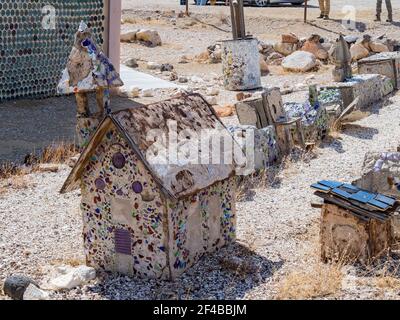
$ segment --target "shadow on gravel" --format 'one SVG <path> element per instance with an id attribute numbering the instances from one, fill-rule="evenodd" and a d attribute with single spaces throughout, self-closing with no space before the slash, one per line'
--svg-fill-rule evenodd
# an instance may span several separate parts
<path id="1" fill-rule="evenodd" d="M 325 139 L 320 145 L 319 147 L 323 149 L 330 148 L 337 152 L 338 153 L 343 153 L 346 151 L 343 149 L 343 145 L 340 139 L 329 136 L 325 138 Z"/>
<path id="2" fill-rule="evenodd" d="M 66 144 L 74 142 L 75 135 L 76 115 L 76 106 L 74 96 L 64 96 L 45 99 L 29 99 L 5 102 L 0 104 L 0 117 L 1 121 L 0 130 L 0 162 L 7 161 L 21 163 L 26 155 L 32 152 L 38 154 L 46 147 L 54 143 L 64 142 Z M 126 98 L 118 97 L 112 97 L 112 105 L 113 111 L 130 107 L 136 106 L 139 104 Z M 90 105 L 95 106 L 94 95 L 91 94 Z"/>
<path id="3" fill-rule="evenodd" d="M 343 134 L 351 136 L 359 139 L 366 140 L 372 140 L 375 135 L 379 133 L 379 130 L 375 128 L 365 127 L 357 124 L 347 123 L 343 125 Z"/>
<path id="4" fill-rule="evenodd" d="M 149 300 L 147 299 L 164 300 L 215 299 L 219 300 L 226 299 L 242 299 L 248 291 L 267 281 L 273 274 L 283 266 L 284 260 L 272 261 L 256 253 L 240 243 L 237 242 L 213 254 L 206 254 L 202 259 L 179 278 L 174 281 L 132 278 L 124 276 L 117 276 L 109 274 L 103 274 L 101 283 L 88 287 L 89 291 L 99 294 L 103 299 L 116 299 L 120 300 L 135 299 Z"/>

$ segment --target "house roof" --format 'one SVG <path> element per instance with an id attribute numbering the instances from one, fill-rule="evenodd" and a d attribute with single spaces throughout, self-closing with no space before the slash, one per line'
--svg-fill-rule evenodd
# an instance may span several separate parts
<path id="1" fill-rule="evenodd" d="M 227 179 L 235 173 L 236 160 L 230 161 L 233 147 L 238 146 L 233 138 L 217 116 L 212 108 L 201 95 L 195 94 L 185 95 L 145 106 L 131 108 L 113 113 L 105 118 L 91 139 L 61 190 L 62 193 L 74 190 L 79 187 L 79 180 L 90 157 L 106 133 L 110 128 L 115 127 L 126 140 L 139 158 L 151 173 L 163 192 L 169 197 L 178 198 L 192 194 L 215 183 Z M 211 143 L 221 137 L 225 138 L 223 143 Z M 219 159 L 210 157 L 219 155 Z"/>
<path id="2" fill-rule="evenodd" d="M 398 206 L 397 199 L 386 195 L 370 192 L 359 188 L 351 184 L 327 180 L 323 180 L 311 185 L 312 188 L 316 190 L 315 194 L 323 199 L 327 202 L 335 204 L 350 211 L 364 220 L 375 219 L 383 221 L 387 220 L 390 216 L 389 214 L 396 210 Z"/>
<path id="3" fill-rule="evenodd" d="M 66 68 L 62 71 L 62 77 L 58 84 L 57 91 L 64 94 L 80 92 L 91 91 L 99 87 L 105 88 L 112 87 L 118 87 L 124 85 L 113 65 L 108 58 L 98 47 L 93 39 L 90 28 L 82 21 L 75 36 L 75 40 L 74 45 L 69 56 Z"/>

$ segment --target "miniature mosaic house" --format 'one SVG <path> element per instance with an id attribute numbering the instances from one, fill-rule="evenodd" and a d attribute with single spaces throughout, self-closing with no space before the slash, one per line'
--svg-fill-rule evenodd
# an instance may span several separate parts
<path id="1" fill-rule="evenodd" d="M 207 102 L 199 95 L 183 95 L 176 98 L 154 104 L 119 111 L 106 116 L 93 136 L 64 185 L 61 192 L 65 193 L 81 187 L 82 201 L 84 247 L 88 266 L 133 276 L 167 279 L 174 279 L 197 261 L 203 254 L 212 252 L 235 240 L 236 215 L 235 210 L 235 164 L 195 164 L 182 160 L 176 164 L 153 160 L 164 155 L 153 148 L 156 138 L 148 139 L 152 131 L 156 129 L 168 136 L 172 131 L 170 123 L 176 122 L 178 131 L 177 146 L 177 156 L 185 155 L 188 148 L 193 150 L 195 146 L 193 140 L 186 136 L 186 132 L 209 132 L 209 139 L 214 135 L 212 129 L 224 131 L 228 134 L 231 144 L 236 143 Z"/>
<path id="2" fill-rule="evenodd" d="M 75 41 L 66 66 L 62 73 L 62 77 L 57 88 L 58 93 L 65 94 L 75 93 L 77 105 L 77 125 L 76 130 L 77 144 L 81 149 L 87 146 L 87 143 L 105 114 L 111 113 L 110 100 L 110 88 L 117 87 L 124 85 L 119 75 L 112 63 L 96 44 L 93 38 L 91 29 L 82 21 L 75 36 Z M 92 113 L 89 106 L 89 93 L 96 91 L 97 113 Z"/>

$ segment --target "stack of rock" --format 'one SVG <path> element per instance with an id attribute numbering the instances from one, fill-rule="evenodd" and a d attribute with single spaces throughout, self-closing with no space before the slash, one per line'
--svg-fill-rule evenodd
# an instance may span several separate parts
<path id="1" fill-rule="evenodd" d="M 357 40 L 353 45 L 352 43 L 350 50 L 352 58 L 352 61 L 357 61 L 361 59 L 365 58 L 372 54 L 392 51 L 398 49 L 397 46 L 398 46 L 396 41 L 383 37 L 383 36 L 372 39 L 370 35 L 366 34 L 362 38 Z"/>

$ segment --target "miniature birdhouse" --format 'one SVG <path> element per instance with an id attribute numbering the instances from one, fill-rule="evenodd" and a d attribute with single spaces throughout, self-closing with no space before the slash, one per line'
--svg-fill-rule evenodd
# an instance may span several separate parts
<path id="1" fill-rule="evenodd" d="M 98 47 L 92 38 L 91 29 L 82 21 L 75 36 L 75 41 L 67 62 L 67 67 L 63 70 L 62 77 L 57 87 L 58 92 L 63 94 L 74 93 L 76 98 L 77 108 L 77 131 L 78 146 L 82 148 L 86 146 L 92 134 L 96 129 L 99 123 L 105 115 L 111 113 L 110 104 L 110 88 L 115 87 L 122 86 L 123 82 L 112 64 L 102 51 Z M 93 113 L 90 111 L 88 93 L 96 91 L 97 112 Z"/>
<path id="2" fill-rule="evenodd" d="M 206 253 L 210 253 L 235 240 L 236 223 L 235 202 L 235 163 L 222 162 L 230 148 L 214 149 L 219 144 L 210 144 L 210 140 L 218 135 L 215 130 L 224 134 L 226 144 L 234 146 L 235 142 L 208 104 L 199 94 L 182 96 L 154 104 L 123 110 L 107 115 L 98 128 L 63 186 L 61 193 L 68 192 L 80 187 L 82 196 L 83 234 L 87 264 L 96 268 L 129 275 L 165 279 L 176 278 L 197 261 Z M 188 151 L 196 151 L 197 156 L 221 153 L 220 162 L 191 162 Z M 176 136 L 177 151 L 164 152 L 163 146 L 167 146 L 165 137 Z M 199 144 L 194 135 L 201 135 L 203 143 Z M 173 161 L 174 156 L 179 160 Z"/>
<path id="3" fill-rule="evenodd" d="M 316 190 L 315 194 L 324 199 L 321 214 L 320 240 L 321 244 L 321 255 L 323 261 L 331 260 L 345 262 L 354 262 L 359 261 L 367 263 L 387 252 L 390 248 L 393 242 L 391 222 L 391 217 L 398 206 L 396 199 L 386 195 L 369 192 L 353 185 L 334 181 L 324 180 L 310 186 Z"/>

